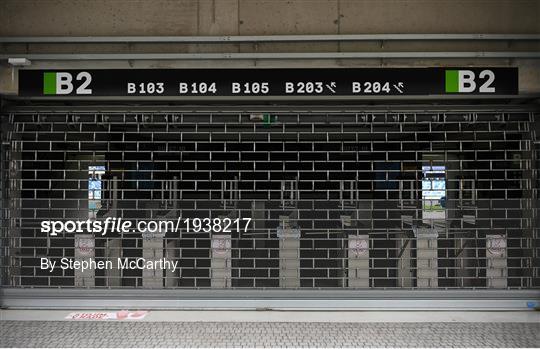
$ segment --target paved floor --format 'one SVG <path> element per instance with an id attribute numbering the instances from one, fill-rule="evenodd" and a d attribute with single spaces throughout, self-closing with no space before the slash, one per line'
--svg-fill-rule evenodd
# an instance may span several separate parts
<path id="1" fill-rule="evenodd" d="M 377 322 L 430 322 L 523 322 L 540 323 L 540 312 L 531 310 L 521 311 L 387 311 L 359 311 L 355 310 L 341 311 L 303 311 L 277 310 L 267 311 L 225 310 L 152 310 L 141 320 L 147 322 L 308 322 L 342 322 L 353 323 L 360 322 L 364 323 Z M 14 309 L 0 310 L 0 320 L 23 321 L 67 321 L 66 316 L 72 312 L 85 313 L 115 311 L 117 310 L 77 310 L 73 309 L 59 310 L 30 310 Z"/>
<path id="2" fill-rule="evenodd" d="M 519 323 L 459 322 L 425 322 L 417 323 L 411 322 L 389 323 L 335 322 L 114 322 L 84 321 L 17 321 L 5 320 L 0 322 L 0 346 L 5 347 L 252 347 L 359 347 L 363 346 L 374 347 L 540 347 L 540 323 L 523 322 Z"/>

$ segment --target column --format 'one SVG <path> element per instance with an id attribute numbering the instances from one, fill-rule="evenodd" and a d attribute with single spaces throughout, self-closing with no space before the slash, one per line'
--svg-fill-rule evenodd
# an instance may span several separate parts
<path id="1" fill-rule="evenodd" d="M 143 235 L 142 250 L 143 254 L 143 258 L 147 261 L 151 260 L 156 261 L 163 259 L 163 237 L 156 237 L 144 238 L 144 233 Z M 142 283 L 143 287 L 148 288 L 163 288 L 163 279 L 164 271 L 161 269 L 143 269 L 142 274 Z"/>
<path id="2" fill-rule="evenodd" d="M 438 287 L 438 272 L 437 249 L 437 240 L 438 234 L 432 229 L 418 229 L 416 233 L 417 273 L 417 288 L 434 288 Z"/>
<path id="3" fill-rule="evenodd" d="M 211 288 L 227 288 L 231 287 L 231 234 L 217 234 L 211 236 Z"/>
<path id="4" fill-rule="evenodd" d="M 289 224 L 289 216 L 280 216 L 281 225 L 278 228 L 278 237 L 280 240 L 279 244 L 280 268 L 279 274 L 280 282 L 280 287 L 285 288 L 296 288 L 300 287 L 300 230 L 291 228 Z"/>
<path id="5" fill-rule="evenodd" d="M 369 288 L 369 235 L 350 235 L 348 241 L 348 287 L 353 288 Z"/>
<path id="6" fill-rule="evenodd" d="M 95 256 L 95 237 L 91 234 L 76 234 L 75 237 L 75 249 L 74 258 L 76 262 L 84 262 L 82 261 L 90 262 Z M 87 269 L 83 271 L 79 268 L 75 268 L 74 271 L 74 287 L 95 287 L 95 269 Z"/>
<path id="7" fill-rule="evenodd" d="M 487 288 L 507 288 L 507 276 L 508 278 L 507 269 L 507 243 L 506 236 L 501 234 L 495 234 L 491 235 L 486 235 L 486 268 Z"/>

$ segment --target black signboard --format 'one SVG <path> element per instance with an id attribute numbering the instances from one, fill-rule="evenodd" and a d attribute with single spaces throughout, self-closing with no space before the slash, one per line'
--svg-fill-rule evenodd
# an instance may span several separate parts
<path id="1" fill-rule="evenodd" d="M 19 75 L 19 95 L 30 97 L 142 97 L 170 96 L 179 97 L 236 97 L 247 98 L 276 97 L 326 97 L 337 96 L 348 97 L 361 96 L 482 95 L 518 95 L 518 68 L 456 68 L 343 68 L 318 69 L 314 68 L 296 69 L 172 69 L 70 70 L 20 70 Z"/>

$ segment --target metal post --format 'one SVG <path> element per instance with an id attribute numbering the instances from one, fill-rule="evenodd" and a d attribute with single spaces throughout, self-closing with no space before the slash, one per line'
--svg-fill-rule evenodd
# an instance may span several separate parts
<path id="1" fill-rule="evenodd" d="M 411 267 L 411 245 L 412 241 L 409 239 L 399 238 L 396 242 L 398 254 L 401 253 L 397 257 L 397 286 L 405 288 L 413 287 L 413 275 Z"/>
<path id="2" fill-rule="evenodd" d="M 170 190 L 169 197 L 171 203 L 172 209 L 169 213 L 173 219 L 177 219 L 178 195 L 178 177 L 173 175 L 173 180 L 170 182 L 169 187 Z M 174 260 L 179 261 L 179 251 L 177 248 L 177 239 L 166 240 L 165 257 L 166 259 L 172 261 Z M 179 269 L 174 271 L 170 269 L 165 269 L 165 287 L 177 287 L 180 275 Z M 175 232 L 175 234 L 180 234 L 179 232 Z"/>
<path id="3" fill-rule="evenodd" d="M 122 272 L 118 265 L 118 261 L 122 256 L 122 241 L 121 237 L 107 239 L 105 249 L 105 259 L 112 262 L 113 268 L 111 269 L 106 269 L 106 285 L 110 287 L 118 287 L 122 285 Z M 105 216 L 117 217 L 118 188 L 118 176 L 113 176 L 110 187 L 110 194 L 111 208 Z"/>
<path id="4" fill-rule="evenodd" d="M 257 232 L 262 232 L 266 227 L 265 223 L 266 221 L 265 202 L 263 201 L 253 201 L 252 204 L 251 212 L 251 216 L 253 223 L 254 231 Z"/>

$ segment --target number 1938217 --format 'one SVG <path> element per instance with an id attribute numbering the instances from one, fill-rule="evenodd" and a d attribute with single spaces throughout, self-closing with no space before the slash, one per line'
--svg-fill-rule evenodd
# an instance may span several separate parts
<path id="1" fill-rule="evenodd" d="M 187 232 L 196 232 L 194 233 L 203 232 L 233 232 L 231 231 L 242 232 L 240 231 L 246 232 L 248 229 L 251 222 L 251 218 L 240 218 L 232 219 L 225 217 L 227 218 L 187 218 L 183 220 L 184 225 L 185 224 Z"/>

